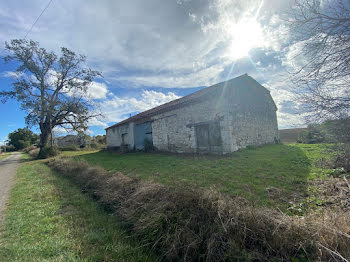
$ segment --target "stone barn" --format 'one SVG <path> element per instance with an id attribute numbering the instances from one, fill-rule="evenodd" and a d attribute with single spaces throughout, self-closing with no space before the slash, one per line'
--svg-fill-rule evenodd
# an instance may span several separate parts
<path id="1" fill-rule="evenodd" d="M 181 153 L 212 153 L 223 154 L 233 152 L 251 145 L 259 145 L 273 143 L 279 140 L 278 127 L 276 113 L 277 108 L 268 90 L 251 77 L 246 74 L 236 78 L 208 87 L 179 99 L 175 100 L 138 114 L 107 128 L 106 127 L 107 148 L 112 149 L 126 148 L 130 150 L 142 150 L 146 144 L 152 143 L 157 150 Z"/>

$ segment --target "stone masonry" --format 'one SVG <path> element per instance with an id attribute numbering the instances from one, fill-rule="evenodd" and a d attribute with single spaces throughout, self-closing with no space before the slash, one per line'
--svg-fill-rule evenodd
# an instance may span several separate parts
<path id="1" fill-rule="evenodd" d="M 247 146 L 274 143 L 279 140 L 276 112 L 277 109 L 269 91 L 249 76 L 243 75 L 237 78 L 207 88 L 188 96 L 139 114 L 107 129 L 107 147 L 112 148 L 118 148 L 125 144 L 131 150 L 135 148 L 135 135 L 143 136 L 142 132 L 136 131 L 139 124 L 148 125 L 151 132 L 147 132 L 147 140 L 151 137 L 154 147 L 159 150 L 181 153 L 211 153 L 224 154 L 236 151 Z"/>

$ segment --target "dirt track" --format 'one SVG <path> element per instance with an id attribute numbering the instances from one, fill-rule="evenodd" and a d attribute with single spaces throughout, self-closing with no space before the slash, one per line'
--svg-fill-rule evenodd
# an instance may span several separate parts
<path id="1" fill-rule="evenodd" d="M 2 214 L 7 202 L 11 187 L 13 183 L 16 173 L 17 169 L 19 166 L 21 159 L 21 153 L 14 152 L 16 153 L 13 153 L 4 159 L 0 160 L 0 225 L 2 221 Z"/>

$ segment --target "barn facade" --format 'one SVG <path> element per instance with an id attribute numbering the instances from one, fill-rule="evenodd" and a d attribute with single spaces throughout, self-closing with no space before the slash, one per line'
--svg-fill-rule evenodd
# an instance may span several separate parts
<path id="1" fill-rule="evenodd" d="M 138 114 L 107 128 L 106 130 L 107 146 L 110 149 L 126 148 L 130 150 L 142 150 L 148 144 L 152 143 L 157 150 L 181 153 L 214 153 L 223 154 L 233 152 L 250 145 L 259 145 L 273 143 L 279 140 L 278 127 L 276 114 L 277 108 L 268 90 L 261 85 L 251 77 L 246 74 L 236 78 L 208 87 L 189 95 Z"/>

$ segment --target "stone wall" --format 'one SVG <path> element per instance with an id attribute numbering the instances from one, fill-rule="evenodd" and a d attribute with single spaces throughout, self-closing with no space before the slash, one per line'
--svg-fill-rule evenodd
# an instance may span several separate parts
<path id="1" fill-rule="evenodd" d="M 224 115 L 228 116 L 225 120 L 222 132 L 228 132 L 231 139 L 231 144 L 227 151 L 233 152 L 250 145 L 259 145 L 273 143 L 279 140 L 278 126 L 276 112 L 277 109 L 271 96 L 268 90 L 261 86 L 256 87 L 258 88 L 244 88 L 246 87 L 237 88 L 226 94 L 221 109 L 225 112 Z"/>
<path id="2" fill-rule="evenodd" d="M 203 123 L 218 122 L 220 126 L 221 147 L 212 147 L 211 153 L 228 153 L 233 152 L 250 145 L 259 145 L 273 143 L 279 139 L 276 112 L 276 107 L 268 91 L 261 86 L 256 88 L 249 88 L 244 86 L 236 89 L 229 88 L 219 95 L 208 99 L 204 102 L 192 104 L 184 107 L 161 114 L 153 117 L 152 127 L 153 143 L 156 148 L 163 151 L 168 151 L 181 153 L 186 152 L 191 153 L 198 152 L 198 148 L 196 134 L 196 125 Z"/>
<path id="3" fill-rule="evenodd" d="M 195 129 L 197 124 L 204 123 L 209 123 L 215 121 L 219 122 L 222 131 L 224 128 L 224 122 L 225 116 L 221 111 L 221 113 L 214 100 L 210 100 L 200 103 L 196 103 L 177 109 L 153 117 L 152 127 L 153 143 L 158 150 L 182 153 L 192 153 L 197 152 L 197 143 Z M 226 151 L 226 149 L 231 142 L 229 132 L 222 132 L 221 134 L 223 151 Z"/>
<path id="4" fill-rule="evenodd" d="M 123 125 L 107 129 L 106 132 L 106 138 L 107 148 L 120 148 L 123 144 L 123 135 L 125 136 L 126 135 L 127 136 L 127 140 L 125 142 L 125 146 L 126 144 L 129 149 L 134 149 L 134 124 L 135 123 L 131 122 Z"/>
<path id="5" fill-rule="evenodd" d="M 270 113 L 266 112 L 258 114 L 256 114 L 249 112 L 243 114 L 239 112 L 232 112 L 230 117 L 228 123 L 231 127 L 230 130 L 232 133 L 232 151 L 235 151 L 241 148 L 251 145 L 261 145 L 265 144 L 274 143 L 279 139 L 278 133 L 277 122 L 276 117 L 271 117 Z"/>
<path id="6" fill-rule="evenodd" d="M 204 152 L 201 150 L 206 148 L 205 143 L 206 135 L 210 137 L 211 132 L 215 132 L 214 140 L 216 144 L 212 144 L 209 138 L 208 151 L 215 153 L 228 153 L 236 151 L 249 145 L 258 145 L 276 142 L 279 138 L 276 114 L 276 108 L 269 92 L 255 81 L 247 86 L 236 87 L 232 88 L 228 86 L 218 90 L 202 99 L 202 101 L 193 101 L 176 109 L 155 115 L 151 119 L 153 144 L 158 150 L 182 153 L 189 153 Z M 128 134 L 128 141 L 129 149 L 134 149 L 134 123 L 131 122 L 114 128 L 107 129 L 107 147 L 120 147 L 122 144 L 122 134 Z"/>

